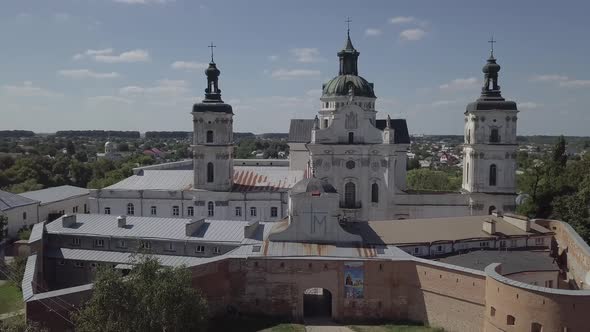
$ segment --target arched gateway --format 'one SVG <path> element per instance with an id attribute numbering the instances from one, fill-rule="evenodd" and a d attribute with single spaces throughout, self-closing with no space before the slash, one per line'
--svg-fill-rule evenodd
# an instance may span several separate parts
<path id="1" fill-rule="evenodd" d="M 305 290 L 303 296 L 303 307 L 304 319 L 315 318 L 332 318 L 332 295 L 330 291 L 326 289 L 322 288 L 310 288 Z"/>

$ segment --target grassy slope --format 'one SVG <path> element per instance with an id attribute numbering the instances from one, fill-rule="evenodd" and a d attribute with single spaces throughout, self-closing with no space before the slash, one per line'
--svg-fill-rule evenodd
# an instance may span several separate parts
<path id="1" fill-rule="evenodd" d="M 7 283 L 0 286 L 0 314 L 2 314 L 22 309 L 23 307 L 22 294 L 19 288 L 15 286 L 11 283 Z"/>

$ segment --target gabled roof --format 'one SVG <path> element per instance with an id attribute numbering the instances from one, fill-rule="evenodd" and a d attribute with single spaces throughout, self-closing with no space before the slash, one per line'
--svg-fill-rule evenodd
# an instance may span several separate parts
<path id="1" fill-rule="evenodd" d="M 5 211 L 14 208 L 38 203 L 38 201 L 19 195 L 4 191 L 0 190 L 0 211 Z"/>
<path id="2" fill-rule="evenodd" d="M 33 191 L 26 192 L 19 195 L 27 198 L 38 201 L 42 204 L 44 204 L 61 201 L 67 199 L 80 196 L 87 195 L 89 194 L 89 189 L 73 186 L 66 185 Z"/>

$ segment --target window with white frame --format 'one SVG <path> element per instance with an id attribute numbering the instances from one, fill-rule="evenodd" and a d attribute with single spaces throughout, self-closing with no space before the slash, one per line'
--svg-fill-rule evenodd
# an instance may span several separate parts
<path id="1" fill-rule="evenodd" d="M 101 248 L 104 247 L 104 240 L 102 239 L 95 239 L 94 242 L 94 246 L 97 247 Z"/>
<path id="2" fill-rule="evenodd" d="M 197 253 L 204 253 L 205 251 L 205 246 L 201 245 L 197 245 L 199 246 L 196 246 L 195 251 Z"/>
<path id="3" fill-rule="evenodd" d="M 489 243 L 488 241 L 484 241 L 479 243 L 480 247 L 489 247 Z"/>
<path id="4" fill-rule="evenodd" d="M 208 216 L 214 216 L 214 211 L 215 207 L 213 202 L 211 201 L 207 203 L 208 211 Z"/>
<path id="5" fill-rule="evenodd" d="M 110 207 L 105 207 L 104 209 L 104 213 L 105 215 L 109 215 L 111 214 L 111 210 Z"/>
<path id="6" fill-rule="evenodd" d="M 216 254 L 220 254 L 221 250 L 220 252 L 220 247 L 216 247 L 218 246 L 214 247 L 213 248 L 213 253 Z"/>
<path id="7" fill-rule="evenodd" d="M 271 217 L 272 217 L 276 218 L 278 215 L 278 208 L 276 207 L 271 207 Z"/>
<path id="8" fill-rule="evenodd" d="M 166 251 L 175 251 L 175 248 L 174 243 L 168 243 L 165 248 Z"/>
<path id="9" fill-rule="evenodd" d="M 140 241 L 140 245 L 141 249 L 149 249 L 147 250 L 151 249 L 151 242 L 149 241 Z"/>
<path id="10" fill-rule="evenodd" d="M 506 242 L 505 240 L 501 240 L 500 243 L 499 242 L 501 248 L 505 248 L 506 246 Z"/>
<path id="11" fill-rule="evenodd" d="M 535 238 L 535 245 L 544 245 L 544 238 Z"/>
<path id="12" fill-rule="evenodd" d="M 443 246 L 441 245 L 437 245 L 436 247 L 436 251 L 438 252 L 442 252 L 443 250 Z"/>
<path id="13" fill-rule="evenodd" d="M 518 241 L 516 240 L 511 240 L 510 242 L 510 246 L 513 247 L 517 247 L 518 245 Z"/>
<path id="14" fill-rule="evenodd" d="M 121 248 L 127 248 L 127 244 L 125 240 L 119 240 L 118 243 L 118 247 Z"/>
<path id="15" fill-rule="evenodd" d="M 156 216 L 157 214 L 157 207 L 155 206 L 151 206 L 150 209 L 150 213 L 152 216 Z"/>
<path id="16" fill-rule="evenodd" d="M 250 216 L 252 217 L 256 217 L 257 213 L 256 207 L 250 207 Z"/>
<path id="17" fill-rule="evenodd" d="M 179 206 L 173 206 L 172 212 L 173 216 L 179 216 Z"/>
<path id="18" fill-rule="evenodd" d="M 78 206 L 74 206 L 72 209 L 73 214 L 74 213 L 78 213 Z"/>
<path id="19" fill-rule="evenodd" d="M 242 215 L 242 208 L 240 207 L 235 207 L 235 216 L 241 217 Z"/>
<path id="20" fill-rule="evenodd" d="M 413 254 L 420 254 L 420 247 L 415 247 L 413 252 L 415 253 Z"/>
<path id="21" fill-rule="evenodd" d="M 72 241 L 72 245 L 75 246 L 80 246 L 81 244 L 81 239 L 79 238 L 73 238 Z"/>
<path id="22" fill-rule="evenodd" d="M 130 203 L 128 203 L 127 206 L 127 215 L 134 215 L 134 204 Z"/>
<path id="23" fill-rule="evenodd" d="M 82 262 L 76 261 L 74 265 L 77 268 L 83 268 L 85 264 L 83 263 L 85 262 Z"/>
<path id="24" fill-rule="evenodd" d="M 188 206 L 187 209 L 187 216 L 194 216 L 194 207 L 192 206 Z"/>
<path id="25" fill-rule="evenodd" d="M 23 212 L 22 217 L 23 215 L 23 220 L 26 220 L 27 218 L 27 213 L 25 212 Z"/>

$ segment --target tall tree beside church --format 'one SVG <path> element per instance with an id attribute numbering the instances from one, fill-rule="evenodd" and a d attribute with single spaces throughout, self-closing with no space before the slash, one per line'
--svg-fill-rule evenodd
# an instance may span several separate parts
<path id="1" fill-rule="evenodd" d="M 206 331 L 208 307 L 206 301 L 196 289 L 192 288 L 190 270 L 185 267 L 170 268 L 161 266 L 156 259 L 147 256 L 141 257 L 128 276 L 124 278 L 115 270 L 107 267 L 100 269 L 97 275 L 92 296 L 80 312 L 74 315 L 74 322 L 77 331 L 106 331 Z"/>
<path id="2" fill-rule="evenodd" d="M 7 217 L 3 215 L 0 215 L 0 244 L 4 240 L 6 232 L 7 222 Z"/>

